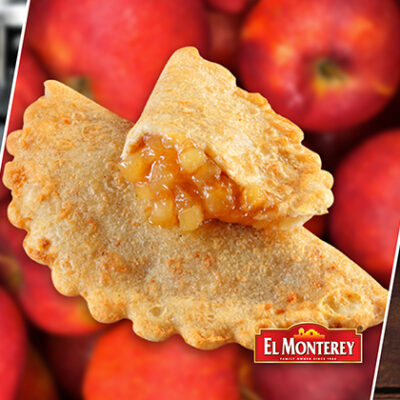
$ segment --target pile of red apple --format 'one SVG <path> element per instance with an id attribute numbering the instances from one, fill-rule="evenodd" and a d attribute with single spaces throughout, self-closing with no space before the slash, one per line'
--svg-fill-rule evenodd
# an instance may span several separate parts
<path id="1" fill-rule="evenodd" d="M 388 288 L 400 219 L 400 10 L 395 0 L 106 0 L 32 0 L 19 67 L 8 131 L 22 128 L 23 109 L 43 93 L 43 80 L 58 79 L 76 88 L 118 114 L 133 121 L 137 119 L 165 62 L 175 49 L 189 45 L 195 46 L 205 58 L 223 64 L 237 76 L 239 85 L 248 90 L 263 93 L 277 112 L 287 117 L 305 130 L 305 144 L 321 154 L 323 166 L 335 175 L 335 203 L 328 217 L 315 217 L 306 226 L 316 234 L 331 242 Z M 12 227 L 5 216 L 10 196 L 5 187 L 0 186 L 0 400 L 71 399 L 105 400 L 112 399 L 169 400 L 190 399 L 365 399 L 369 396 L 381 327 L 369 329 L 364 335 L 364 363 L 360 365 L 313 365 L 253 364 L 251 352 L 232 344 L 213 351 L 202 351 L 191 348 L 176 336 L 162 343 L 150 343 L 136 336 L 127 322 L 105 325 L 94 322 L 82 298 L 65 298 L 54 289 L 48 268 L 37 264 L 26 256 L 22 247 L 24 233 Z"/>

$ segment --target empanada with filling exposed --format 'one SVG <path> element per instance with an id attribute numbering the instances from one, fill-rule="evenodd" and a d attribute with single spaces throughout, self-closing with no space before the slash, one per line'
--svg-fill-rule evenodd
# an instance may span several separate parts
<path id="1" fill-rule="evenodd" d="M 267 232 L 250 227 L 213 221 L 189 233 L 182 233 L 178 227 L 166 229 L 148 223 L 142 201 L 137 199 L 132 185 L 121 176 L 119 165 L 122 149 L 131 124 L 70 89 L 54 81 L 48 81 L 44 96 L 31 105 L 25 113 L 23 130 L 12 133 L 8 139 L 8 150 L 15 157 L 5 168 L 4 182 L 12 191 L 13 199 L 7 212 L 12 223 L 28 232 L 24 242 L 25 251 L 35 260 L 50 266 L 54 283 L 58 290 L 67 295 L 82 295 L 87 301 L 94 317 L 100 321 L 110 322 L 125 318 L 132 319 L 135 333 L 150 340 L 162 340 L 175 333 L 181 334 L 187 342 L 198 348 L 211 349 L 228 342 L 237 342 L 246 347 L 253 348 L 255 334 L 264 327 L 287 327 L 297 322 L 312 321 L 331 327 L 351 327 L 365 329 L 382 321 L 388 292 L 365 272 L 345 256 L 303 228 L 291 231 L 271 230 Z"/>
<path id="2" fill-rule="evenodd" d="M 140 118 L 128 135 L 123 154 L 122 170 L 125 177 L 134 183 L 138 197 L 147 201 L 150 222 L 166 227 L 178 224 L 184 232 L 194 230 L 204 222 L 212 219 L 264 228 L 292 229 L 300 226 L 314 215 L 326 213 L 333 200 L 331 189 L 333 179 L 329 173 L 322 170 L 319 156 L 302 145 L 303 133 L 297 126 L 274 112 L 265 98 L 258 94 L 249 93 L 237 87 L 234 76 L 222 66 L 202 59 L 195 48 L 178 49 L 165 66 Z"/>

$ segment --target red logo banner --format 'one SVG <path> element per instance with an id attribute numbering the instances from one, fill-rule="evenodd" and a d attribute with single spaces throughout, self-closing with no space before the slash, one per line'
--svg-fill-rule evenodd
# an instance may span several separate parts
<path id="1" fill-rule="evenodd" d="M 293 326 L 287 329 L 263 329 L 255 338 L 255 342 L 254 361 L 265 363 L 362 363 L 362 337 L 361 333 L 357 333 L 356 329 L 329 329 L 318 324 L 308 323 L 302 323 Z"/>

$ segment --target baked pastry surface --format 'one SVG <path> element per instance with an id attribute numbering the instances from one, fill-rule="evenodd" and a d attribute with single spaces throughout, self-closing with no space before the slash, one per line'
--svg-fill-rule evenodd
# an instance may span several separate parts
<path id="1" fill-rule="evenodd" d="M 29 256 L 40 263 L 50 265 L 55 288 L 67 295 L 83 295 L 94 317 L 100 321 L 111 322 L 124 318 L 132 319 L 135 333 L 149 340 L 160 341 L 177 332 L 191 345 L 204 349 L 211 349 L 228 342 L 236 342 L 253 349 L 255 335 L 262 327 L 287 327 L 297 322 L 312 321 L 331 327 L 351 327 L 365 329 L 382 321 L 388 292 L 358 266 L 337 250 L 322 241 L 303 228 L 292 231 L 264 231 L 240 225 L 212 222 L 190 233 L 182 233 L 178 228 L 164 229 L 147 223 L 142 202 L 136 198 L 133 186 L 122 177 L 119 168 L 120 156 L 131 124 L 56 81 L 47 81 L 45 95 L 30 106 L 25 113 L 23 130 L 12 133 L 8 139 L 8 149 L 15 159 L 6 165 L 3 182 L 12 190 L 13 199 L 8 210 L 10 222 L 27 231 L 24 247 Z"/>
<path id="2" fill-rule="evenodd" d="M 140 118 L 128 134 L 122 156 L 126 161 L 145 135 L 158 135 L 183 147 L 188 141 L 212 159 L 233 182 L 242 188 L 257 189 L 265 195 L 265 208 L 261 207 L 250 224 L 257 227 L 269 227 L 277 226 L 281 229 L 298 227 L 316 214 L 324 214 L 333 201 L 331 189 L 333 179 L 330 173 L 321 169 L 321 161 L 319 156 L 301 144 L 303 133 L 299 127 L 274 112 L 265 98 L 256 93 L 249 93 L 237 87 L 234 76 L 225 68 L 220 65 L 204 60 L 195 48 L 187 47 L 178 50 L 171 56 L 159 78 Z"/>

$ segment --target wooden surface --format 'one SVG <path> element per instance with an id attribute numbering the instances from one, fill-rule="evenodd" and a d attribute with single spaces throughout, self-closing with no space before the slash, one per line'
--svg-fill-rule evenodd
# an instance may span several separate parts
<path id="1" fill-rule="evenodd" d="M 379 369 L 377 382 L 374 399 L 379 400 L 384 400 L 395 399 L 400 400 L 400 265 L 398 264 L 394 285 L 392 299 L 389 311 L 389 317 L 384 342 L 381 361 Z"/>
<path id="2" fill-rule="evenodd" d="M 375 393 L 374 398 L 374 400 L 398 400 L 400 399 L 400 395 L 398 392 L 397 394 L 395 393 L 391 394 L 387 393 Z"/>

